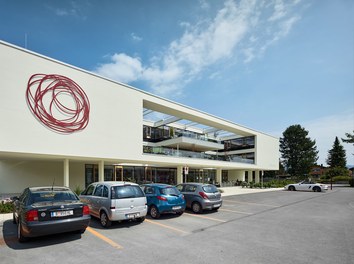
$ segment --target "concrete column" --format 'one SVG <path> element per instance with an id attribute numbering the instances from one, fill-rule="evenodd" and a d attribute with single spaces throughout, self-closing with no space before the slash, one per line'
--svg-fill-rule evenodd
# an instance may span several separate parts
<path id="1" fill-rule="evenodd" d="M 183 166 L 177 166 L 177 184 L 183 183 Z"/>
<path id="2" fill-rule="evenodd" d="M 66 187 L 69 187 L 69 159 L 65 159 L 64 162 L 63 166 L 64 165 L 63 185 Z"/>
<path id="3" fill-rule="evenodd" d="M 221 187 L 222 181 L 222 170 L 221 168 L 217 168 L 216 171 L 216 182 L 220 184 Z"/>
<path id="4" fill-rule="evenodd" d="M 258 183 L 260 182 L 260 171 L 255 171 L 255 182 Z"/>
<path id="5" fill-rule="evenodd" d="M 98 174 L 99 181 L 102 182 L 104 181 L 104 162 L 102 159 L 99 163 Z"/>

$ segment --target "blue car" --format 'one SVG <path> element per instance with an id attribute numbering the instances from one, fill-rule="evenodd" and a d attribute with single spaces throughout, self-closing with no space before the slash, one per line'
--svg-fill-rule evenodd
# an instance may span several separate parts
<path id="1" fill-rule="evenodd" d="M 142 186 L 142 188 L 145 193 L 147 200 L 148 207 L 148 211 L 152 218 L 159 218 L 161 214 L 170 213 L 175 213 L 178 215 L 182 215 L 185 210 L 186 206 L 186 202 L 183 194 L 181 194 L 179 190 L 175 187 L 170 185 L 164 184 L 147 184 Z"/>

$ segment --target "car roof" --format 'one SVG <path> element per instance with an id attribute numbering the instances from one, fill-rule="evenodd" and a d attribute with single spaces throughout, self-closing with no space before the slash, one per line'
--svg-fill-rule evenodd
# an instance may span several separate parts
<path id="1" fill-rule="evenodd" d="M 188 185 L 186 184 L 191 185 L 198 185 L 199 186 L 212 185 L 212 184 L 203 183 L 191 182 L 186 182 L 188 183 L 183 183 L 180 185 Z"/>
<path id="2" fill-rule="evenodd" d="M 43 186 L 41 187 L 31 187 L 28 189 L 32 192 L 49 191 L 71 191 L 71 189 L 67 187 L 61 186 Z"/>
<path id="3" fill-rule="evenodd" d="M 167 184 L 159 183 L 151 183 L 149 184 L 145 184 L 142 186 L 148 186 L 162 188 L 171 187 L 171 188 L 175 186 Z"/>
<path id="4" fill-rule="evenodd" d="M 118 181 L 102 181 L 104 182 L 99 182 L 91 183 L 94 185 L 103 184 L 111 187 L 114 186 L 118 186 L 131 185 L 138 186 L 138 184 L 132 182 Z"/>

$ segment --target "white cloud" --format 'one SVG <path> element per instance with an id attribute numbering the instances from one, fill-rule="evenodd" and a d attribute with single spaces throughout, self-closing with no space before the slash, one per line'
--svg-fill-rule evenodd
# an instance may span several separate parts
<path id="1" fill-rule="evenodd" d="M 122 53 L 118 54 L 114 54 L 111 58 L 112 62 L 98 66 L 95 71 L 97 73 L 111 79 L 117 80 L 124 83 L 128 83 L 136 80 L 141 78 L 141 74 L 143 70 L 141 63 L 139 58 L 134 58 Z"/>
<path id="2" fill-rule="evenodd" d="M 202 19 L 193 25 L 188 22 L 179 22 L 185 31 L 180 37 L 174 40 L 166 47 L 162 53 L 151 58 L 149 62 L 141 63 L 140 59 L 124 54 L 124 59 L 112 57 L 112 62 L 98 66 L 96 72 L 122 82 L 126 82 L 138 80 L 143 81 L 149 86 L 152 92 L 164 96 L 174 97 L 182 93 L 184 86 L 189 82 L 199 77 L 203 70 L 221 63 L 225 64 L 238 62 L 249 63 L 260 56 L 272 45 L 288 34 L 294 25 L 301 17 L 293 13 L 293 8 L 297 2 L 290 3 L 279 0 L 268 2 L 253 0 L 226 0 L 223 7 L 217 13 L 213 20 Z M 204 1 L 200 1 L 200 7 L 209 8 Z M 140 39 L 133 32 L 131 38 Z"/>
<path id="3" fill-rule="evenodd" d="M 138 42 L 142 41 L 142 38 L 138 36 L 138 35 L 133 32 L 132 34 L 131 32 L 131 37 L 134 41 Z"/>
<path id="4" fill-rule="evenodd" d="M 87 17 L 84 13 L 85 13 L 85 9 L 89 6 L 89 3 L 85 2 L 82 2 L 78 3 L 75 1 L 71 1 L 69 4 L 69 6 L 65 7 L 66 8 L 53 6 L 47 4 L 47 8 L 52 11 L 58 16 L 63 17 L 72 17 L 84 20 L 88 18 Z"/>

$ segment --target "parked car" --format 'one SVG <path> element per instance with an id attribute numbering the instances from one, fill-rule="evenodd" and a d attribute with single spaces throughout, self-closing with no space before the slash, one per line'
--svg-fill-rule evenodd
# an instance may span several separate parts
<path id="1" fill-rule="evenodd" d="M 17 234 L 19 242 L 25 242 L 28 238 L 52 234 L 76 231 L 80 233 L 84 233 L 90 221 L 89 206 L 81 202 L 76 194 L 66 187 L 32 187 L 30 188 L 26 188 L 19 197 L 13 197 L 14 204 L 13 221 L 18 226 L 17 230 Z"/>
<path id="2" fill-rule="evenodd" d="M 90 208 L 90 214 L 95 217 L 99 218 L 102 226 L 107 227 L 111 226 L 112 221 L 132 220 L 136 220 L 140 222 L 143 222 L 147 213 L 147 203 L 145 194 L 141 189 L 138 184 L 133 183 L 112 181 L 112 182 L 106 181 L 108 182 L 98 182 L 90 184 L 79 196 L 81 201 L 88 204 Z"/>
<path id="3" fill-rule="evenodd" d="M 200 213 L 204 210 L 213 210 L 217 211 L 222 205 L 222 201 L 221 194 L 215 186 L 211 184 L 195 183 L 183 183 L 176 186 L 179 191 L 184 195 L 186 202 L 186 207 L 191 208 L 194 213 Z"/>
<path id="4" fill-rule="evenodd" d="M 319 192 L 328 190 L 328 186 L 323 184 L 321 184 L 306 180 L 305 180 L 298 183 L 293 184 L 289 184 L 284 187 L 285 190 L 294 191 L 310 191 Z"/>
<path id="5" fill-rule="evenodd" d="M 186 203 L 184 197 L 176 187 L 170 185 L 164 184 L 158 184 L 146 184 L 141 187 L 145 193 L 147 200 L 148 207 L 148 211 L 152 218 L 159 218 L 161 214 L 170 213 L 175 213 L 178 215 L 182 215 L 186 207 Z"/>

